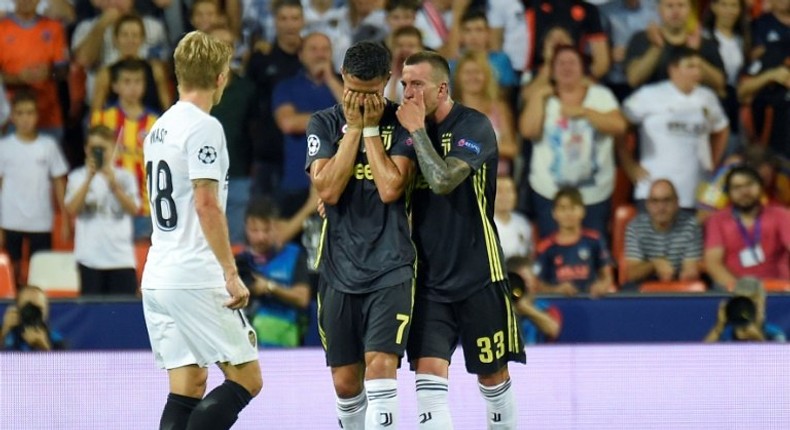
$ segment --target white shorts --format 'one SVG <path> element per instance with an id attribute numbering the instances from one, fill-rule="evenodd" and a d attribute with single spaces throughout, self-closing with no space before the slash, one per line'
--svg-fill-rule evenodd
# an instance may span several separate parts
<path id="1" fill-rule="evenodd" d="M 224 287 L 219 288 L 186 290 L 178 289 L 142 290 L 144 315 L 150 341 L 157 365 L 161 368 L 170 369 L 196 364 L 202 367 L 207 367 L 213 364 L 225 362 L 235 365 L 258 360 L 257 340 L 254 330 L 241 310 L 232 310 L 222 305 L 230 297 Z"/>

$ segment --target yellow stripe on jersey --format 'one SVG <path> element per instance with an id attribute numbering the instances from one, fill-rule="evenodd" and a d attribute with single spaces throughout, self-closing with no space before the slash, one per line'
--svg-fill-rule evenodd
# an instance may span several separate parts
<path id="1" fill-rule="evenodd" d="M 320 340 L 325 351 L 327 347 L 326 337 L 325 332 L 321 324 L 321 312 L 322 304 L 320 292 L 317 296 L 317 310 L 316 314 L 318 329 Z"/>
<path id="2" fill-rule="evenodd" d="M 316 261 L 314 265 L 314 269 L 318 269 L 320 263 L 325 242 L 326 238 L 326 232 L 328 224 L 327 218 L 324 218 L 322 225 L 321 233 L 319 241 L 319 248 L 318 246 Z"/>
<path id="3" fill-rule="evenodd" d="M 517 349 L 518 345 L 516 336 L 518 336 L 518 331 L 516 325 L 515 317 L 511 305 L 511 298 L 506 294 L 504 294 L 505 304 L 506 302 L 507 322 L 508 344 L 508 351 L 512 353 L 516 353 L 519 351 Z"/>
<path id="4" fill-rule="evenodd" d="M 494 283 L 505 279 L 503 268 L 497 244 L 498 243 L 496 234 L 486 213 L 486 208 L 487 204 L 485 194 L 485 188 L 487 165 L 484 164 L 473 176 L 473 183 L 482 222 L 490 269 L 491 279 Z"/>

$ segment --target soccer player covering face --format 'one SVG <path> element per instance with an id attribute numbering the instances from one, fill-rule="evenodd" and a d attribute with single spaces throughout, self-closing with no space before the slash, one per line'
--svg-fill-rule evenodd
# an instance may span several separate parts
<path id="1" fill-rule="evenodd" d="M 409 145 L 407 133 L 399 126 L 396 116 L 397 106 L 383 98 L 383 92 L 390 75 L 391 60 L 389 51 L 381 44 L 362 42 L 347 49 L 342 67 L 343 87 L 343 102 L 311 116 L 307 131 L 308 158 L 307 165 L 311 179 L 325 205 L 326 216 L 322 230 L 317 266 L 320 274 L 318 297 L 319 332 L 331 370 L 337 398 L 337 411 L 340 427 L 346 430 L 397 428 L 398 416 L 396 372 L 408 338 L 413 300 L 415 253 L 410 237 L 405 194 L 415 168 L 413 148 Z"/>
<path id="2" fill-rule="evenodd" d="M 419 257 L 417 290 L 412 328 L 407 350 L 412 369 L 416 371 L 416 383 L 420 429 L 452 429 L 447 397 L 448 369 L 451 357 L 459 340 L 463 348 L 467 371 L 478 376 L 480 390 L 487 404 L 488 429 L 516 429 L 516 407 L 507 366 L 509 361 L 526 362 L 522 341 L 512 306 L 502 254 L 493 218 L 498 154 L 496 138 L 490 121 L 480 112 L 453 102 L 449 93 L 449 68 L 445 59 L 435 53 L 423 51 L 407 58 L 403 69 L 404 101 L 397 113 L 398 120 L 410 134 L 420 170 L 412 197 L 413 236 Z"/>
<path id="3" fill-rule="evenodd" d="M 222 125 L 207 113 L 220 99 L 228 78 L 231 48 L 203 33 L 193 32 L 186 35 L 177 46 L 174 56 L 179 96 L 179 101 L 161 116 L 145 139 L 144 150 L 147 183 L 154 231 L 142 281 L 144 314 L 152 347 L 157 363 L 168 371 L 170 391 L 160 422 L 160 429 L 229 429 L 236 420 L 238 414 L 261 389 L 262 383 L 254 331 L 242 312 L 250 293 L 239 278 L 230 245 L 224 209 L 227 195 L 228 154 Z M 220 367 L 227 379 L 206 395 L 207 367 L 215 363 Z"/>

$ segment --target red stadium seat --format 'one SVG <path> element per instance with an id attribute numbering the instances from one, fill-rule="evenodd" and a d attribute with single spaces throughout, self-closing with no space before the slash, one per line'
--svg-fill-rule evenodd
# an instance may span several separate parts
<path id="1" fill-rule="evenodd" d="M 612 241 L 612 256 L 618 267 L 617 279 L 621 284 L 625 282 L 626 277 L 625 256 L 625 234 L 628 223 L 636 216 L 637 212 L 635 207 L 631 205 L 626 205 L 615 208 L 614 215 Z"/>
<path id="2" fill-rule="evenodd" d="M 13 267 L 10 259 L 7 254 L 1 252 L 0 257 L 0 299 L 14 299 L 16 292 Z"/>
<path id="3" fill-rule="evenodd" d="M 648 282 L 641 284 L 639 291 L 643 293 L 701 293 L 706 291 L 706 285 L 701 281 L 657 281 L 655 282 Z"/>

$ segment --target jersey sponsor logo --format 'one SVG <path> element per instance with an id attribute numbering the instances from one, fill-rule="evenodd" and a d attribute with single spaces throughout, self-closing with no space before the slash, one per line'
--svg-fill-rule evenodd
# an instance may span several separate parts
<path id="1" fill-rule="evenodd" d="M 311 156 L 315 156 L 318 152 L 320 148 L 320 140 L 317 135 L 312 134 L 307 137 L 308 155 Z"/>
<path id="2" fill-rule="evenodd" d="M 462 138 L 462 139 L 458 140 L 457 145 L 458 146 L 469 150 L 479 156 L 481 149 L 480 144 L 476 142 Z"/>
<path id="3" fill-rule="evenodd" d="M 158 128 L 153 130 L 150 133 L 150 137 L 149 141 L 152 143 L 163 143 L 167 133 L 167 129 Z"/>
<path id="4" fill-rule="evenodd" d="M 705 134 L 706 132 L 706 124 L 697 123 L 697 124 L 678 121 L 669 121 L 667 124 L 668 131 L 673 133 L 689 135 L 695 136 Z"/>
<path id="5" fill-rule="evenodd" d="M 369 180 L 373 180 L 373 176 L 372 171 L 370 164 L 364 163 L 357 163 L 354 167 L 352 172 L 354 177 L 358 180 L 362 180 L 365 179 Z"/>
<path id="6" fill-rule="evenodd" d="M 204 164 L 212 164 L 216 161 L 217 157 L 217 152 L 215 148 L 207 145 L 201 148 L 198 153 L 198 159 Z"/>
<path id="7" fill-rule="evenodd" d="M 560 282 L 572 282 L 578 280 L 585 280 L 590 279 L 590 267 L 585 264 L 580 264 L 576 265 L 572 265 L 560 266 L 555 269 L 557 281 Z"/>
<path id="8" fill-rule="evenodd" d="M 585 260 L 589 259 L 590 255 L 590 251 L 589 249 L 585 247 L 581 247 L 578 251 L 578 255 L 580 259 Z"/>
<path id="9" fill-rule="evenodd" d="M 773 30 L 767 35 L 766 40 L 768 42 L 776 42 L 780 40 L 781 38 L 779 34 L 774 30 Z"/>

